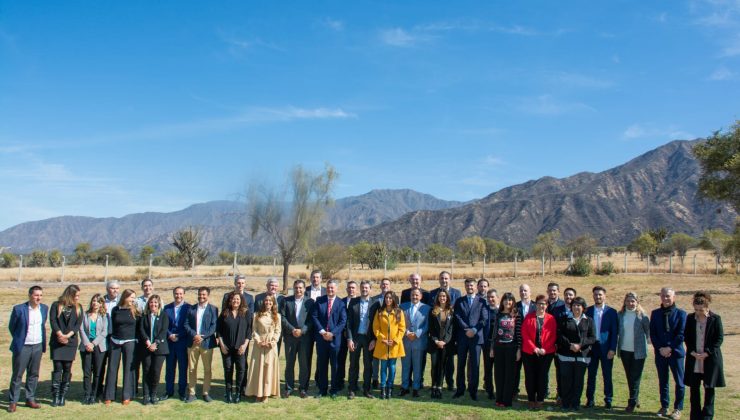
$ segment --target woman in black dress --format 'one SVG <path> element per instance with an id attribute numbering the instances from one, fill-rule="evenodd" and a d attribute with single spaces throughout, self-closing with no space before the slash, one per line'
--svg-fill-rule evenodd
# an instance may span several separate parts
<path id="1" fill-rule="evenodd" d="M 112 309 L 110 316 L 111 329 L 110 338 L 110 353 L 106 375 L 105 398 L 105 405 L 109 406 L 116 396 L 119 365 L 123 364 L 123 374 L 122 405 L 128 405 L 133 397 L 135 387 L 134 364 L 137 324 L 139 315 L 135 303 L 136 296 L 134 291 L 126 288 L 121 295 L 118 305 Z"/>
<path id="2" fill-rule="evenodd" d="M 712 296 L 707 292 L 696 292 L 693 298 L 694 313 L 688 315 L 684 334 L 686 345 L 686 354 L 684 382 L 690 389 L 690 402 L 691 406 L 690 419 L 712 419 L 714 414 L 714 406 L 715 388 L 725 386 L 721 347 L 723 340 L 723 327 L 721 317 L 708 309 Z M 704 403 L 702 408 L 701 397 L 701 391 L 702 387 L 704 391 Z"/>
<path id="3" fill-rule="evenodd" d="M 49 313 L 49 318 L 52 332 L 50 341 L 51 357 L 53 362 L 52 381 L 52 406 L 64 406 L 66 394 L 69 390 L 72 373 L 71 372 L 72 364 L 76 357 L 79 341 L 79 333 L 83 315 L 83 307 L 79 304 L 80 290 L 77 285 L 69 285 L 57 301 L 52 304 Z"/>
<path id="4" fill-rule="evenodd" d="M 231 292 L 225 297 L 226 304 L 217 322 L 217 331 L 220 338 L 219 345 L 222 355 L 225 383 L 225 403 L 239 403 L 241 390 L 234 388 L 234 383 L 239 387 L 245 376 L 247 349 L 252 332 L 252 315 L 248 313 L 248 308 L 240 292 Z M 234 370 L 236 370 L 236 381 L 234 382 Z"/>
<path id="5" fill-rule="evenodd" d="M 429 337 L 427 349 L 431 356 L 431 375 L 432 379 L 431 396 L 432 399 L 442 399 L 442 387 L 445 371 L 445 362 L 451 350 L 450 343 L 452 339 L 453 329 L 453 319 L 449 293 L 444 290 L 440 290 L 437 295 L 429 319 L 429 327 L 428 329 Z"/>
<path id="6" fill-rule="evenodd" d="M 139 323 L 138 338 L 139 354 L 141 355 L 143 400 L 144 405 L 158 403 L 157 388 L 159 383 L 162 366 L 166 357 L 169 353 L 167 338 L 167 333 L 169 326 L 169 317 L 164 314 L 161 298 L 156 294 L 149 297 L 144 313 Z"/>

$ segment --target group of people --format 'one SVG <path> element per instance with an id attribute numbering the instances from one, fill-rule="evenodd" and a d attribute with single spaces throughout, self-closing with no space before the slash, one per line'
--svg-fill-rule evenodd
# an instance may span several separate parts
<path id="1" fill-rule="evenodd" d="M 212 302 L 209 287 L 199 287 L 195 304 L 186 303 L 184 287 L 175 287 L 172 302 L 164 305 L 150 278 L 141 282 L 142 295 L 130 289 L 121 291 L 119 282 L 108 282 L 106 295 L 94 294 L 85 310 L 80 302 L 80 288 L 71 284 L 49 308 L 42 302 L 43 288 L 31 286 L 27 302 L 14 306 L 10 320 L 12 367 L 8 412 L 14 412 L 19 402 L 23 376 L 26 371 L 26 407 L 40 408 L 35 396 L 41 358 L 47 347 L 46 322 L 51 326 L 49 344 L 52 362 L 52 406 L 64 406 L 72 375 L 72 365 L 79 351 L 83 374 L 83 404 L 117 401 L 119 368 L 122 372 L 121 400 L 124 406 L 137 397 L 140 381 L 142 403 L 155 404 L 176 394 L 186 403 L 196 400 L 198 365 L 203 363 L 202 399 L 210 403 L 211 370 L 214 348 L 222 354 L 226 403 L 239 403 L 243 397 L 255 397 L 258 402 L 281 396 L 279 351 L 285 351 L 284 396 L 308 397 L 313 356 L 316 352 L 316 397 L 336 398 L 348 379 L 347 399 L 359 394 L 374 399 L 373 389 L 380 388 L 380 399 L 393 398 L 397 360 L 402 360 L 400 396 L 420 397 L 428 358 L 431 363 L 431 399 L 442 399 L 445 382 L 454 399 L 467 395 L 477 401 L 482 360 L 485 393 L 499 407 L 510 407 L 519 391 L 522 366 L 529 408 L 539 409 L 549 394 L 549 372 L 555 364 L 557 403 L 565 410 L 579 410 L 586 381 L 586 407 L 594 407 L 597 372 L 601 369 L 605 408 L 612 409 L 613 389 L 612 372 L 615 355 L 622 361 L 629 390 L 626 412 L 639 408 L 640 383 L 650 341 L 653 347 L 660 388 L 661 416 L 680 419 L 686 384 L 691 388 L 691 419 L 714 417 L 714 388 L 725 386 L 721 350 L 723 335 L 721 318 L 709 309 L 711 294 L 698 291 L 693 297 L 693 313 L 689 315 L 675 305 L 675 290 L 666 287 L 661 290 L 661 306 L 648 316 L 635 292 L 626 293 L 619 310 L 607 304 L 607 290 L 599 285 L 592 289 L 592 306 L 572 288 L 566 288 L 561 295 L 559 284 L 549 283 L 545 293 L 533 297 L 529 285 L 519 286 L 519 301 L 509 291 L 499 296 L 486 279 L 465 279 L 463 292 L 452 287 L 450 272 L 439 273 L 439 287 L 427 292 L 418 273 L 409 275 L 410 286 L 399 295 L 392 291 L 390 279 L 380 281 L 380 294 L 374 295 L 371 281 L 347 282 L 347 296 L 340 299 L 335 279 L 323 284 L 320 271 L 312 271 L 309 284 L 296 279 L 291 296 L 279 295 L 277 279 L 268 279 L 265 292 L 253 296 L 245 291 L 245 276 L 235 275 L 234 289 L 223 296 L 220 312 Z M 673 376 L 675 387 L 674 407 L 669 417 L 669 375 Z M 157 393 L 162 367 L 166 362 L 165 393 Z M 344 373 L 349 357 L 349 375 Z M 294 376 L 298 361 L 298 381 Z M 363 381 L 359 390 L 360 369 Z"/>

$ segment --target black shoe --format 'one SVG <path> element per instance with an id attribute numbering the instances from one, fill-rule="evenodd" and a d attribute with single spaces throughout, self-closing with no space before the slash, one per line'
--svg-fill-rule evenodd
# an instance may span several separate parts
<path id="1" fill-rule="evenodd" d="M 451 392 L 454 391 L 455 391 L 455 389 L 454 385 L 448 384 L 447 389 L 447 390 Z"/>
<path id="2" fill-rule="evenodd" d="M 351 391 L 348 394 L 347 398 L 350 400 L 354 399 L 355 397 L 355 393 Z"/>
<path id="3" fill-rule="evenodd" d="M 463 392 L 457 391 L 459 392 L 455 392 L 454 396 L 453 394 L 453 399 L 457 399 L 463 396 L 464 394 Z"/>
<path id="4" fill-rule="evenodd" d="M 206 403 L 210 403 L 212 400 L 212 399 L 209 394 L 203 394 L 202 398 Z"/>
<path id="5" fill-rule="evenodd" d="M 150 401 L 152 405 L 157 405 L 160 399 L 155 395 L 151 395 L 150 397 Z"/>
<path id="6" fill-rule="evenodd" d="M 330 394 L 330 398 L 332 399 L 336 399 L 337 397 L 337 393 L 335 392 L 331 393 Z"/>
<path id="7" fill-rule="evenodd" d="M 585 408 L 594 408 L 595 406 L 594 401 L 592 400 L 588 400 L 586 404 L 585 403 Z"/>
<path id="8" fill-rule="evenodd" d="M 414 398 L 418 398 L 419 396 L 419 390 L 414 389 L 412 392 L 412 397 Z"/>
<path id="9" fill-rule="evenodd" d="M 375 380 L 372 380 L 372 389 L 376 389 L 376 391 L 379 387 L 379 381 L 377 379 L 373 379 Z"/>
<path id="10" fill-rule="evenodd" d="M 477 394 L 470 394 L 470 396 L 471 400 L 475 401 L 479 401 L 478 400 Z"/>
<path id="11" fill-rule="evenodd" d="M 304 399 L 307 398 L 307 392 L 305 390 L 301 390 L 300 393 L 300 398 Z"/>
<path id="12" fill-rule="evenodd" d="M 184 400 L 185 403 L 191 403 L 195 401 L 197 399 L 195 395 L 188 395 Z"/>
<path id="13" fill-rule="evenodd" d="M 409 394 L 409 390 L 402 387 L 399 395 L 400 397 L 404 397 L 405 395 Z"/>
<path id="14" fill-rule="evenodd" d="M 224 397 L 225 403 L 230 404 L 233 402 L 232 399 L 232 395 L 231 391 L 227 390 L 225 393 Z"/>
<path id="15" fill-rule="evenodd" d="M 172 397 L 173 397 L 173 394 L 164 394 L 163 396 L 159 397 L 159 401 L 163 401 L 167 400 Z"/>
<path id="16" fill-rule="evenodd" d="M 142 404 L 145 405 L 145 406 L 150 404 L 151 402 L 151 400 L 149 396 L 144 396 L 142 399 Z"/>
<path id="17" fill-rule="evenodd" d="M 363 394 L 363 396 L 369 399 L 373 399 L 375 398 L 369 391 L 365 391 Z"/>
<path id="18" fill-rule="evenodd" d="M 605 404 L 604 408 L 608 410 L 610 410 L 614 407 L 612 407 L 612 403 L 610 401 L 606 401 L 608 402 L 605 402 Z"/>

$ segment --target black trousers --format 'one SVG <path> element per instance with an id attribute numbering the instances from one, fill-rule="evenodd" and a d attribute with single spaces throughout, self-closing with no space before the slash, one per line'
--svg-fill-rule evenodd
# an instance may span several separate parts
<path id="1" fill-rule="evenodd" d="M 690 412 L 690 420 L 705 420 L 713 418 L 714 412 L 715 388 L 708 388 L 704 387 L 700 384 L 699 386 L 690 386 L 690 403 L 691 407 Z M 702 408 L 701 399 L 701 390 L 704 389 L 704 403 Z"/>
<path id="2" fill-rule="evenodd" d="M 22 380 L 24 372 L 26 375 L 26 384 L 25 388 L 26 396 L 26 401 L 35 401 L 35 394 L 37 386 L 42 356 L 42 344 L 36 344 L 34 345 L 24 345 L 19 352 L 12 352 L 12 374 L 9 389 L 9 402 L 18 404 L 20 397 Z"/>
<path id="3" fill-rule="evenodd" d="M 448 355 L 451 351 L 446 348 L 441 349 L 437 349 L 430 353 L 431 365 L 431 384 L 432 388 L 442 388 L 444 383 L 447 371 L 447 364 L 448 360 L 455 360 Z"/>
<path id="4" fill-rule="evenodd" d="M 453 347 L 449 347 L 453 344 L 451 343 L 446 346 L 451 348 L 445 352 L 444 365 L 445 365 L 444 369 L 445 381 L 449 389 L 455 388 L 455 377 L 454 373 L 455 367 L 455 358 L 456 352 Z"/>
<path id="5" fill-rule="evenodd" d="M 162 367 L 166 358 L 166 355 L 158 355 L 150 351 L 146 351 L 141 353 L 139 357 L 140 359 L 142 370 L 142 383 L 143 397 L 145 398 L 157 396 L 157 390 L 160 380 Z"/>
<path id="6" fill-rule="evenodd" d="M 555 354 L 548 354 L 541 356 L 533 354 L 522 354 L 523 364 L 525 372 L 525 384 L 529 402 L 543 402 L 547 395 L 547 389 L 549 381 L 549 371 L 554 355 Z"/>
<path id="7" fill-rule="evenodd" d="M 561 387 L 561 403 L 563 408 L 578 408 L 580 405 L 580 400 L 583 392 L 584 382 L 584 378 L 588 365 L 584 362 L 580 361 L 576 362 L 568 361 L 569 362 L 560 361 Z"/>
<path id="8" fill-rule="evenodd" d="M 629 394 L 628 405 L 634 407 L 639 403 L 639 393 L 642 374 L 645 362 L 645 359 L 635 359 L 634 352 L 620 351 L 620 357 L 625 371 Z"/>
<path id="9" fill-rule="evenodd" d="M 494 384 L 493 373 L 494 359 L 490 357 L 490 344 L 483 346 L 483 350 L 482 352 L 483 356 L 484 382 L 484 388 L 486 392 L 489 396 L 495 395 L 495 389 Z"/>
<path id="10" fill-rule="evenodd" d="M 83 390 L 85 397 L 90 397 L 95 396 L 96 390 L 99 388 L 101 380 L 103 376 L 103 368 L 106 352 L 100 351 L 99 347 L 95 346 L 92 352 L 80 351 L 80 358 L 82 366 L 83 376 Z"/>
<path id="11" fill-rule="evenodd" d="M 100 381 L 95 392 L 96 396 L 96 399 L 104 398 L 105 388 L 107 376 L 107 367 L 110 357 L 112 343 L 108 339 L 107 344 L 107 349 L 104 354 L 102 362 L 101 367 Z"/>
<path id="12" fill-rule="evenodd" d="M 297 338 L 285 339 L 285 355 L 286 359 L 285 376 L 285 384 L 288 391 L 296 390 L 295 383 L 295 367 L 296 359 L 298 362 L 298 389 L 307 392 L 310 380 L 310 370 L 313 353 L 313 340 L 308 334 Z"/>
<path id="13" fill-rule="evenodd" d="M 227 390 L 233 390 L 233 385 L 241 386 L 241 384 L 245 378 L 246 366 L 246 359 L 247 353 L 240 355 L 238 353 L 238 349 L 229 349 L 228 354 L 224 354 L 220 351 L 222 358 L 224 373 L 224 382 Z M 234 373 L 236 370 L 236 380 L 234 380 Z"/>
<path id="14" fill-rule="evenodd" d="M 337 367 L 338 373 L 339 389 L 343 389 L 345 385 L 346 371 L 346 367 L 349 350 L 347 344 L 347 340 L 343 333 L 339 350 L 338 355 Z"/>
<path id="15" fill-rule="evenodd" d="M 354 341 L 355 347 L 355 351 L 350 353 L 349 384 L 349 390 L 353 392 L 358 392 L 358 383 L 360 364 L 360 360 L 362 357 L 363 375 L 363 392 L 369 392 L 371 388 L 372 362 L 373 358 L 372 351 L 369 350 L 369 346 L 371 341 L 371 337 L 364 335 L 357 335 Z"/>
<path id="16" fill-rule="evenodd" d="M 555 369 L 556 387 L 556 394 L 559 399 L 561 395 L 561 391 L 560 380 L 561 382 L 560 373 L 560 363 L 559 359 L 556 354 L 553 358 L 554 360 Z M 548 389 L 548 395 L 549 393 L 549 387 Z"/>
<path id="17" fill-rule="evenodd" d="M 117 382 L 119 367 L 122 363 L 123 376 L 122 397 L 123 400 L 131 400 L 134 395 L 134 372 L 135 342 L 131 341 L 120 345 L 111 342 L 110 354 L 106 373 L 105 400 L 116 401 Z"/>
<path id="18" fill-rule="evenodd" d="M 516 346 L 494 346 L 494 351 L 495 355 L 494 362 L 494 368 L 496 395 L 496 402 L 507 406 L 512 406 L 516 383 L 514 377 L 517 372 L 517 367 L 516 354 L 517 350 Z"/>
<path id="19" fill-rule="evenodd" d="M 72 375 L 71 368 L 72 370 L 72 361 L 62 360 L 53 360 L 52 383 L 52 393 L 56 391 L 64 393 L 69 389 Z"/>

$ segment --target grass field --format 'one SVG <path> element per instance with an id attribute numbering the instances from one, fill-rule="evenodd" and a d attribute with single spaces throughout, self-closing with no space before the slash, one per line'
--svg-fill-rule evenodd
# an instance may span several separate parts
<path id="1" fill-rule="evenodd" d="M 107 408 L 101 405 L 83 406 L 77 402 L 81 396 L 81 372 L 78 360 L 73 367 L 73 382 L 67 406 L 63 408 L 49 407 L 51 363 L 47 353 L 42 362 L 39 398 L 44 408 L 34 411 L 20 407 L 16 415 L 21 417 L 48 418 L 63 416 L 70 418 L 92 418 L 97 416 L 138 417 L 154 415 L 166 418 L 181 417 L 204 418 L 235 418 L 249 415 L 273 417 L 314 418 L 346 418 L 354 416 L 364 418 L 499 418 L 509 417 L 522 418 L 652 418 L 659 407 L 657 379 L 651 354 L 646 364 L 641 389 L 641 407 L 632 417 L 624 413 L 627 392 L 621 361 L 615 361 L 615 409 L 611 411 L 601 409 L 583 410 L 577 415 L 552 410 L 535 412 L 526 410 L 525 395 L 520 396 L 513 409 L 506 410 L 494 408 L 492 402 L 484 398 L 475 403 L 466 398 L 451 400 L 451 394 L 445 391 L 445 400 L 430 400 L 426 389 L 418 399 L 398 398 L 389 401 L 371 400 L 359 397 L 353 401 L 346 400 L 344 392 L 337 400 L 325 399 L 274 399 L 265 404 L 245 402 L 237 406 L 216 401 L 209 404 L 200 401 L 187 405 L 177 401 L 166 401 L 156 407 L 144 406 L 136 402 L 127 407 L 116 404 Z M 716 403 L 717 419 L 740 418 L 740 375 L 730 367 L 740 362 L 740 352 L 736 350 L 740 342 L 740 277 L 729 275 L 719 276 L 643 275 L 626 274 L 603 277 L 573 278 L 562 276 L 535 277 L 523 279 L 494 279 L 492 284 L 499 292 L 516 291 L 518 284 L 526 280 L 535 295 L 545 291 L 547 282 L 555 280 L 563 287 L 572 286 L 590 302 L 590 288 L 599 283 L 608 289 L 608 302 L 618 308 L 626 291 L 635 290 L 643 299 L 643 305 L 648 311 L 659 305 L 658 290 L 665 285 L 672 285 L 678 292 L 677 305 L 690 310 L 690 296 L 696 290 L 708 288 L 714 295 L 713 310 L 722 316 L 725 329 L 724 353 L 728 388 L 718 389 Z M 26 300 L 27 289 L 32 283 L 6 282 L 0 284 L 5 290 L 0 299 L 0 347 L 7 349 L 9 345 L 7 322 L 12 305 Z M 196 287 L 203 284 L 211 286 L 218 299 L 231 285 L 226 278 L 204 280 L 183 278 L 175 280 L 156 280 L 156 290 L 169 299 L 171 289 L 176 283 L 188 287 L 187 300 L 194 301 Z M 6 398 L 10 372 L 10 352 L 6 350 L 0 352 L 0 388 L 3 394 L 0 416 L 5 416 Z M 222 397 L 223 387 L 221 358 L 213 356 L 214 388 L 211 394 L 219 401 Z M 45 283 L 44 303 L 50 304 L 61 292 L 65 284 Z M 105 291 L 101 282 L 82 285 L 82 299 L 86 306 L 92 293 Z M 264 278 L 249 277 L 248 288 L 263 290 Z M 597 407 L 603 398 L 601 380 L 597 384 Z M 436 287 L 436 282 L 425 280 L 423 287 L 430 289 Z M 396 282 L 393 287 L 397 292 L 406 287 L 404 282 Z M 138 290 L 138 284 L 132 282 L 123 285 Z M 687 388 L 685 407 L 687 419 L 689 406 Z M 551 389 L 554 389 L 554 367 L 551 371 Z M 554 408 L 553 401 L 548 399 L 545 407 Z M 400 362 L 395 382 L 400 383 Z M 462 288 L 462 283 L 458 279 L 454 287 Z M 416 268 L 408 267 L 406 273 Z"/>

